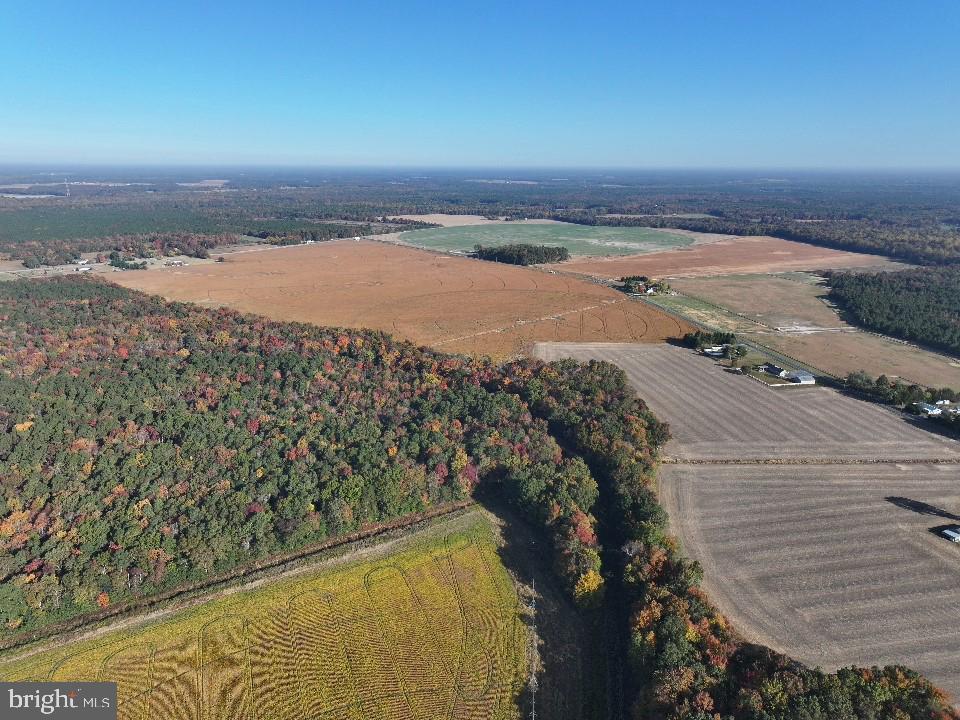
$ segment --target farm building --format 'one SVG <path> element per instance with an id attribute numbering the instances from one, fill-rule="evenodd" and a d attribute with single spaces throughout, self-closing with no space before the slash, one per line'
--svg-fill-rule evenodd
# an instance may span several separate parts
<path id="1" fill-rule="evenodd" d="M 784 377 L 786 373 L 786 370 L 772 363 L 767 363 L 758 368 L 762 371 L 774 376 L 779 377 Z"/>
<path id="2" fill-rule="evenodd" d="M 960 526 L 952 526 L 952 527 L 941 529 L 941 535 L 945 537 L 951 541 L 956 543 L 960 542 Z"/>
<path id="3" fill-rule="evenodd" d="M 791 381 L 791 382 L 803 385 L 813 385 L 816 381 L 814 376 L 808 372 L 800 371 L 793 371 L 782 374 L 782 377 Z"/>
<path id="4" fill-rule="evenodd" d="M 942 408 L 928 403 L 914 403 L 918 413 L 925 416 L 937 416 L 942 414 Z"/>

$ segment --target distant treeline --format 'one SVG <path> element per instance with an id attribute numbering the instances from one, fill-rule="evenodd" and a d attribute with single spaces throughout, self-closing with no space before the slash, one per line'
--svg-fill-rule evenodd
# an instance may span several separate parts
<path id="1" fill-rule="evenodd" d="M 131 235 L 113 235 L 101 238 L 15 242 L 0 242 L 0 251 L 13 259 L 20 259 L 27 268 L 35 268 L 40 266 L 65 264 L 80 257 L 82 253 L 103 253 L 118 252 L 134 257 L 150 257 L 176 255 L 180 254 L 202 258 L 209 257 L 209 250 L 215 247 L 240 241 L 240 237 L 233 234 L 202 234 L 187 232 L 157 232 Z"/>
<path id="2" fill-rule="evenodd" d="M 474 256 L 480 259 L 497 262 L 521 265 L 562 262 L 570 258 L 568 248 L 543 245 L 519 244 L 511 244 L 499 246 L 484 246 L 477 244 L 474 248 Z"/>
<path id="3" fill-rule="evenodd" d="M 435 213 L 468 214 L 501 218 L 549 218 L 587 224 L 648 226 L 740 235 L 762 234 L 834 248 L 888 255 L 923 264 L 960 263 L 960 184 L 948 177 L 904 178 L 798 175 L 786 178 L 765 178 L 752 175 L 664 173 L 606 178 L 537 178 L 534 184 L 477 182 L 449 173 L 414 178 L 387 172 L 367 174 L 334 173 L 307 186 L 302 178 L 289 187 L 274 178 L 253 175 L 231 179 L 228 192 L 179 187 L 168 178 L 148 190 L 141 187 L 71 186 L 71 197 L 0 200 L 0 244 L 176 231 L 210 234 L 267 230 L 276 237 L 318 222 L 363 222 L 378 229 L 416 227 L 417 222 L 392 219 L 399 215 Z"/>
<path id="4" fill-rule="evenodd" d="M 928 268 L 888 273 L 832 273 L 829 277 L 831 288 L 829 297 L 847 311 L 857 323 L 876 331 L 953 353 L 960 353 L 960 266 L 940 268 Z"/>
<path id="5" fill-rule="evenodd" d="M 809 221 L 772 217 L 746 217 L 733 212 L 728 214 L 721 210 L 714 210 L 715 215 L 710 217 L 686 217 L 655 215 L 640 217 L 619 217 L 601 216 L 588 211 L 552 214 L 553 219 L 583 224 L 613 226 L 637 226 L 736 235 L 762 235 L 849 251 L 886 255 L 921 264 L 960 263 L 960 232 L 957 228 L 933 222 L 916 225 L 892 222 L 883 218 L 821 219 Z"/>
<path id="6" fill-rule="evenodd" d="M 346 224 L 322 224 L 311 228 L 279 233 L 265 230 L 252 230 L 243 234 L 259 238 L 276 245 L 289 245 L 307 242 L 320 242 L 335 239 L 347 238 L 371 234 L 373 231 L 369 225 Z"/>
<path id="7" fill-rule="evenodd" d="M 119 252 L 134 258 L 186 255 L 199 258 L 208 258 L 210 250 L 223 245 L 248 242 L 251 237 L 276 245 L 298 244 L 309 241 L 316 242 L 372 234 L 371 225 L 323 223 L 295 230 L 280 230 L 251 228 L 232 233 L 157 232 L 138 234 L 112 235 L 98 238 L 10 242 L 0 241 L 0 252 L 20 261 L 28 268 L 68 263 L 86 253 L 102 253 Z"/>

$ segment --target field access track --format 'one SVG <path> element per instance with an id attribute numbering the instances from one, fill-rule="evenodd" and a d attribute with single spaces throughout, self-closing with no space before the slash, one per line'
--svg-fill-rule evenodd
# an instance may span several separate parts
<path id="1" fill-rule="evenodd" d="M 704 588 L 740 634 L 750 641 L 761 642 L 813 666 L 832 670 L 842 666 L 904 664 L 921 672 L 956 698 L 960 697 L 960 607 L 956 595 L 960 548 L 936 534 L 943 526 L 960 522 L 960 444 L 924 430 L 894 411 L 842 395 L 828 388 L 771 387 L 724 370 L 718 363 L 687 350 L 670 346 L 550 344 L 539 344 L 535 350 L 542 359 L 570 357 L 611 361 L 621 366 L 653 411 L 671 426 L 673 438 L 664 450 L 669 459 L 660 470 L 660 497 L 686 553 L 704 565 Z"/>

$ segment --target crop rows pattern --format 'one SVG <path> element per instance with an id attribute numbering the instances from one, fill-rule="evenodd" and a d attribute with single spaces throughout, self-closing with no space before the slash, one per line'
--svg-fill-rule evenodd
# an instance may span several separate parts
<path id="1" fill-rule="evenodd" d="M 496 557 L 491 541 L 479 533 L 450 535 L 426 549 L 396 555 L 377 562 L 223 598 L 159 624 L 128 633 L 116 633 L 48 659 L 44 654 L 0 668 L 0 677 L 10 680 L 106 680 L 118 682 L 119 717 L 123 720 L 264 720 L 327 718 L 410 720 L 512 718 L 516 713 L 514 698 L 523 678 L 524 637 L 514 587 Z"/>

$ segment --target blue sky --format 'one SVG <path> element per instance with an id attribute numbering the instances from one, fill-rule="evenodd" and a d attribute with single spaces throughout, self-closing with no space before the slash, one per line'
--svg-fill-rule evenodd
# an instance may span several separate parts
<path id="1" fill-rule="evenodd" d="M 0 13 L 0 162 L 471 166 L 960 168 L 960 3 L 955 0 L 871 1 L 634 0 L 630 2 L 322 2 L 71 2 L 5 2 Z"/>

